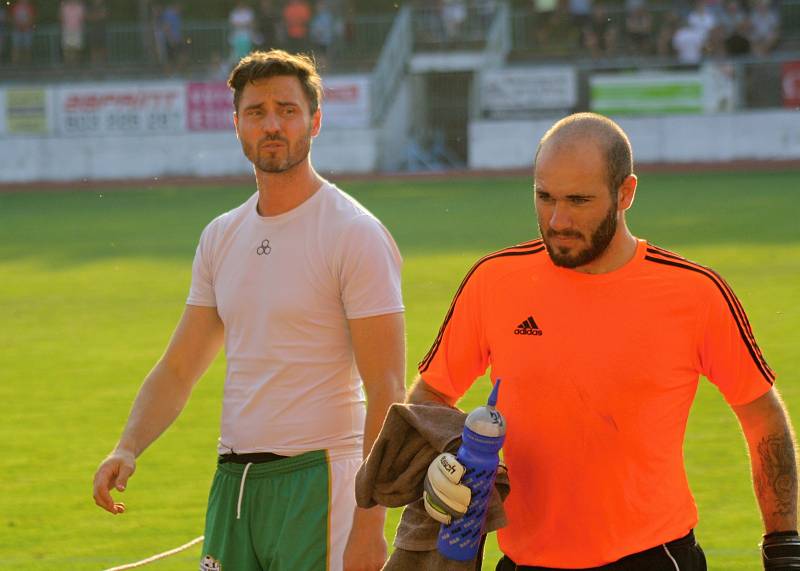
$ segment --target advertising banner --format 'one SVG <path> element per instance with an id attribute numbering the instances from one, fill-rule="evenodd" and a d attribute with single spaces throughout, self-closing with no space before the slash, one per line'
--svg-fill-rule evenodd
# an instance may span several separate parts
<path id="1" fill-rule="evenodd" d="M 643 72 L 612 74 L 602 73 L 593 75 L 590 79 L 590 106 L 592 111 L 607 115 L 634 115 L 684 113 L 702 113 L 704 109 L 703 78 L 699 72 L 659 72 L 647 71 Z"/>
<path id="2" fill-rule="evenodd" d="M 187 127 L 189 131 L 200 131 L 233 130 L 233 94 L 225 81 L 215 81 L 211 82 L 188 82 L 186 89 Z"/>
<path id="3" fill-rule="evenodd" d="M 574 108 L 577 102 L 577 79 L 575 69 L 571 66 L 548 66 L 533 68 L 512 68 L 488 70 L 480 75 L 480 106 L 481 116 L 499 118 L 510 116 L 523 116 L 532 112 L 549 111 L 565 111 Z"/>
<path id="4" fill-rule="evenodd" d="M 357 128 L 368 127 L 370 119 L 369 110 L 369 87 L 370 81 L 368 76 L 334 76 L 323 78 L 324 91 L 322 108 L 323 114 L 323 127 Z M 233 129 L 233 94 L 223 80 L 213 82 L 193 82 L 187 84 L 186 93 L 187 127 L 188 131 L 213 131 Z"/>
<path id="5" fill-rule="evenodd" d="M 354 128 L 365 128 L 370 126 L 370 76 L 353 75 L 355 76 L 333 76 L 323 78 L 324 93 L 322 109 L 323 113 L 323 130 L 327 127 Z"/>
<path id="6" fill-rule="evenodd" d="M 591 110 L 608 115 L 651 115 L 729 112 L 738 108 L 735 66 L 722 62 L 706 62 L 698 71 L 643 71 L 627 73 L 599 73 L 590 77 Z"/>
<path id="7" fill-rule="evenodd" d="M 785 62 L 782 67 L 782 87 L 784 107 L 797 109 L 800 108 L 800 61 L 795 61 L 791 62 Z"/>
<path id="8" fill-rule="evenodd" d="M 49 131 L 47 113 L 47 90 L 43 88 L 35 88 L 6 88 L 5 93 L 4 117 L 6 132 L 10 134 L 45 134 Z"/>
<path id="9" fill-rule="evenodd" d="M 116 83 L 68 86 L 56 88 L 56 121 L 59 134 L 66 136 L 89 136 L 171 134 L 185 132 L 186 128 L 185 87 L 183 83 L 153 82 L 149 83 Z"/>

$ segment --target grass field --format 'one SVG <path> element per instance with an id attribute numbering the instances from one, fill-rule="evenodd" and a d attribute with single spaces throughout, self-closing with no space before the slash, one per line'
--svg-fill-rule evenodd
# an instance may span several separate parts
<path id="1" fill-rule="evenodd" d="M 213 216 L 240 203 L 253 190 L 249 187 L 209 188 L 154 188 L 0 194 L 0 402 L 5 403 L 0 419 L 0 567 L 18 570 L 96 570 L 135 561 L 186 542 L 202 533 L 205 501 L 214 466 L 224 362 L 221 356 L 197 387 L 185 411 L 173 427 L 143 455 L 125 497 L 129 511 L 115 518 L 93 506 L 90 483 L 95 467 L 116 441 L 141 380 L 160 355 L 182 310 L 190 279 L 190 266 L 199 232 Z M 800 340 L 800 231 L 798 227 L 800 172 L 644 175 L 629 221 L 635 234 L 715 268 L 729 280 L 745 306 L 764 353 L 779 377 L 778 384 L 791 412 L 800 420 L 800 389 L 797 350 Z M 436 181 L 408 180 L 341 184 L 385 221 L 405 256 L 404 282 L 407 311 L 409 377 L 435 335 L 453 293 L 467 268 L 482 254 L 536 235 L 529 178 L 465 178 Z M 745 448 L 734 418 L 714 387 L 703 381 L 691 416 L 685 450 L 690 481 L 702 515 L 697 534 L 706 551 L 712 571 L 752 571 L 758 568 L 759 519 L 750 484 Z M 200 550 L 196 548 L 147 569 L 195 569 Z M 482 379 L 461 403 L 467 409 L 486 398 L 488 383 Z M 493 539 L 487 546 L 491 570 L 499 555 Z M 391 512 L 386 535 L 391 540 L 399 513 Z"/>

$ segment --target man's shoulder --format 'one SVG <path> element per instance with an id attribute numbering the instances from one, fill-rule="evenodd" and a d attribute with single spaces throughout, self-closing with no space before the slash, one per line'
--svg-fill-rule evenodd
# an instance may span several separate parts
<path id="1" fill-rule="evenodd" d="M 234 208 L 218 215 L 207 224 L 203 232 L 204 235 L 220 235 L 225 232 L 228 228 L 244 219 L 249 212 L 255 208 L 255 202 L 257 199 L 257 192 L 246 200 L 245 202 Z"/>
<path id="2" fill-rule="evenodd" d="M 730 289 L 722 276 L 712 268 L 692 260 L 670 250 L 660 247 L 648 242 L 644 259 L 644 268 L 648 271 L 658 274 L 659 280 L 663 283 L 680 283 L 697 291 L 701 290 L 710 291 Z"/>
<path id="3" fill-rule="evenodd" d="M 546 250 L 543 240 L 537 239 L 506 247 L 483 256 L 477 260 L 469 271 L 465 279 L 475 276 L 486 278 L 497 279 L 511 272 L 522 271 L 528 271 L 537 264 L 548 261 Z"/>

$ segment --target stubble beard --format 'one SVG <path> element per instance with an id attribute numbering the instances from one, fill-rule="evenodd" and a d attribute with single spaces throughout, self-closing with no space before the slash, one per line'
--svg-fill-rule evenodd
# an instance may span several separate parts
<path id="1" fill-rule="evenodd" d="M 548 254 L 555 265 L 564 268 L 573 269 L 590 263 L 602 255 L 608 247 L 616 232 L 617 226 L 616 208 L 612 205 L 607 214 L 592 233 L 588 246 L 576 253 L 571 253 L 572 248 L 562 248 L 551 244 L 549 239 L 558 236 L 584 238 L 582 234 L 576 231 L 557 232 L 550 230 L 546 233 L 542 231 L 541 222 L 539 225 L 540 233 L 543 238 Z"/>
<path id="2" fill-rule="evenodd" d="M 310 152 L 311 138 L 311 128 L 306 135 L 297 141 L 295 145 L 291 145 L 287 139 L 277 135 L 264 137 L 258 141 L 255 147 L 243 145 L 243 150 L 245 155 L 255 168 L 262 172 L 271 174 L 282 173 L 290 170 L 305 160 Z M 279 141 L 284 143 L 286 151 L 286 158 L 280 158 L 279 153 L 267 151 L 261 148 L 262 144 L 270 141 Z"/>

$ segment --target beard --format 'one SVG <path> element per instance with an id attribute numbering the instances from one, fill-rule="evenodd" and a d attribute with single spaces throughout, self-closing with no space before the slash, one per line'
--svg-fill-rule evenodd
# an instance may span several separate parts
<path id="1" fill-rule="evenodd" d="M 254 145 L 247 145 L 242 141 L 243 152 L 256 169 L 266 173 L 279 173 L 286 172 L 305 160 L 310 151 L 311 141 L 311 128 L 309 131 L 293 145 L 285 138 L 278 135 L 268 135 L 262 138 Z M 269 151 L 262 148 L 262 144 L 272 141 L 280 141 L 286 146 L 278 151 Z"/>
<path id="2" fill-rule="evenodd" d="M 583 266 L 592 262 L 605 252 L 617 229 L 616 208 L 612 205 L 606 216 L 598 225 L 592 233 L 587 247 L 572 253 L 572 248 L 555 246 L 548 240 L 557 236 L 577 238 L 587 240 L 579 231 L 570 230 L 559 232 L 551 230 L 544 233 L 540 222 L 539 227 L 542 236 L 548 253 L 551 259 L 556 266 L 572 269 Z"/>

